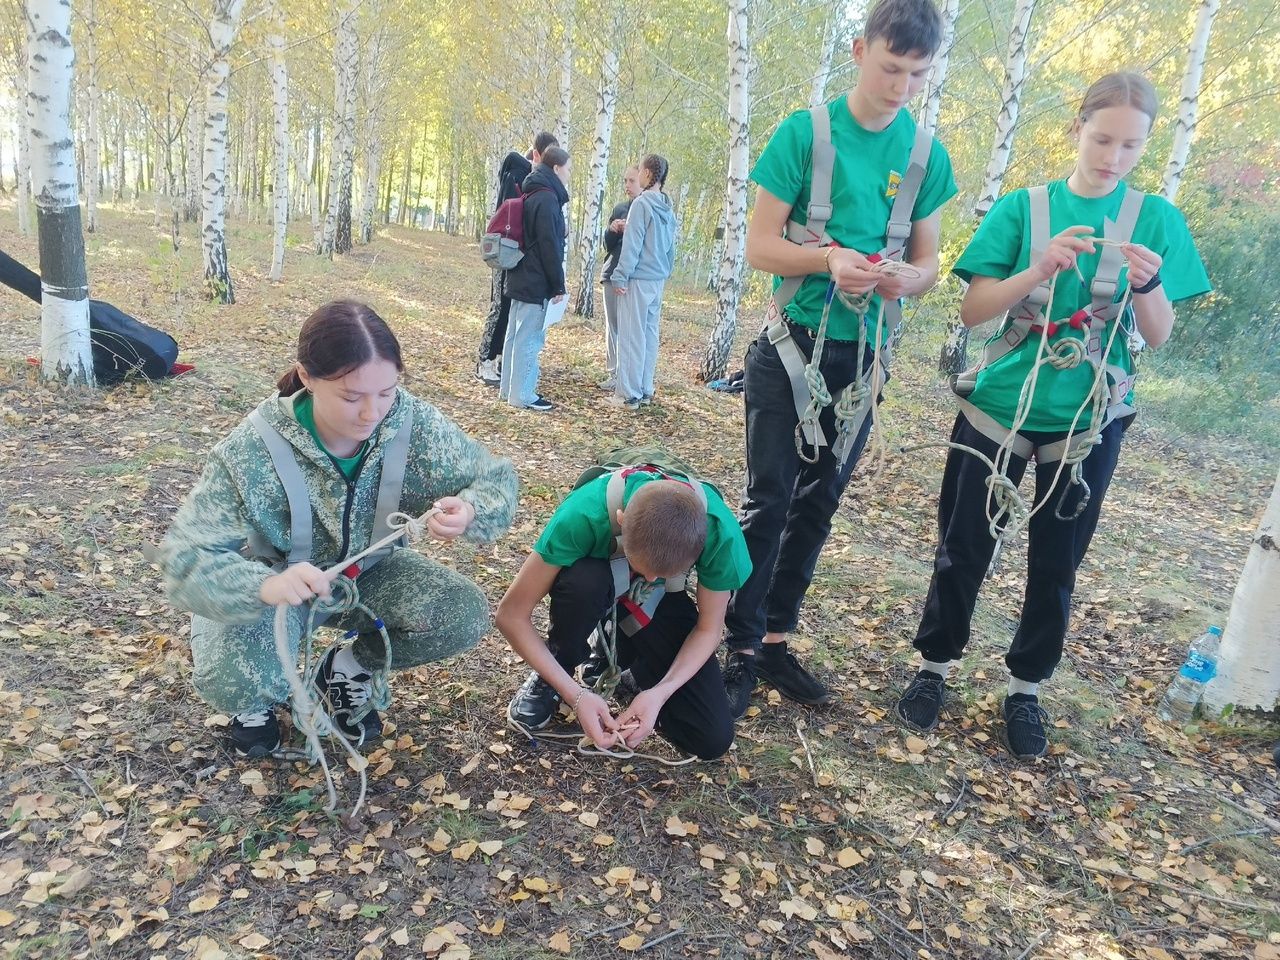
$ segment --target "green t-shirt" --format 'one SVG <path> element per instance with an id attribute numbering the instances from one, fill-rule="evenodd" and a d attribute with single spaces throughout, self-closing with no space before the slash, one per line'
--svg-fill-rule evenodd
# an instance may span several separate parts
<path id="1" fill-rule="evenodd" d="M 613 536 L 607 502 L 608 473 L 572 491 L 558 507 L 533 548 L 549 564 L 565 568 L 585 557 L 610 559 Z M 708 507 L 706 544 L 695 565 L 699 584 L 710 591 L 735 591 L 745 583 L 751 573 L 751 562 L 739 522 L 713 486 L 704 483 Z M 642 485 L 661 478 L 659 474 L 636 472 L 625 478 L 623 500 L 624 506 Z"/>
<path id="2" fill-rule="evenodd" d="M 1005 279 L 1028 268 L 1030 261 L 1030 211 L 1028 190 L 1019 189 L 1000 198 L 981 221 L 973 238 L 952 270 L 966 282 L 976 275 Z M 1157 194 L 1145 196 L 1131 240 L 1162 256 L 1162 285 L 1171 302 L 1207 293 L 1212 288 L 1181 212 Z M 1068 430 L 1092 386 L 1096 371 L 1086 362 L 1070 370 L 1058 370 L 1045 363 L 1040 369 L 1025 430 L 1053 432 Z M 1032 333 L 1015 349 L 981 371 L 969 401 L 1008 428 L 1013 424 L 1020 394 L 1037 356 L 1041 337 Z M 1048 183 L 1051 237 L 1074 225 L 1092 226 L 1096 236 L 1103 236 L 1104 220 L 1116 218 L 1128 186 L 1122 182 L 1106 197 L 1092 198 L 1076 196 L 1063 180 Z M 1071 270 L 1057 275 L 1050 319 L 1061 323 L 1075 312 L 1092 304 L 1089 290 Z M 1132 329 L 1131 310 L 1117 320 L 1126 326 L 1112 340 L 1107 362 L 1130 373 L 1135 369 L 1125 330 Z M 1100 245 L 1095 254 L 1079 256 L 1077 263 L 1087 283 L 1091 283 L 1103 249 Z M 1086 335 L 1063 323 L 1053 340 Z M 1090 414 L 1087 409 L 1075 426 L 1077 431 L 1087 428 Z M 1118 301 L 1126 288 L 1127 268 L 1121 269 Z M 1111 323 L 1102 331 L 1103 345 L 1111 338 Z M 1003 323 L 992 339 L 1005 331 Z"/>
<path id="3" fill-rule="evenodd" d="M 368 441 L 365 441 L 353 456 L 345 458 L 336 457 L 325 447 L 318 433 L 314 417 L 313 398 L 309 392 L 304 392 L 293 399 L 292 408 L 296 421 L 310 433 L 320 448 L 326 452 L 348 480 L 352 479 L 356 474 L 360 463 L 368 450 Z"/>
<path id="4" fill-rule="evenodd" d="M 831 135 L 836 157 L 831 192 L 833 212 L 825 230 L 838 245 L 869 255 L 880 251 L 886 243 L 885 232 L 898 183 L 905 172 L 916 134 L 916 123 L 904 108 L 883 131 L 873 132 L 862 127 L 850 112 L 845 95 L 827 104 L 831 119 Z M 808 110 L 792 113 L 777 128 L 751 171 L 751 179 L 770 194 L 792 207 L 791 219 L 804 224 L 810 199 L 813 128 Z M 913 212 L 913 222 L 925 219 L 957 193 L 948 152 L 935 137 Z M 791 321 L 817 331 L 830 279 L 827 273 L 809 274 L 785 309 Z M 858 316 L 838 298 L 833 299 L 826 335 L 835 340 L 854 341 L 858 340 Z M 873 297 L 868 312 L 868 336 L 875 339 L 874 321 L 879 312 L 879 297 Z M 774 290 L 783 282 L 781 277 L 774 277 Z"/>

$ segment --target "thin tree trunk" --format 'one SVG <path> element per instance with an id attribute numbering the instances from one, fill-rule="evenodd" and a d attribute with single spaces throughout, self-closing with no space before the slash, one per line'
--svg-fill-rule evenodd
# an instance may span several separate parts
<path id="1" fill-rule="evenodd" d="M 749 0 L 729 0 L 728 55 L 730 67 L 728 113 L 729 125 L 729 158 L 726 185 L 724 246 L 720 261 L 717 289 L 716 322 L 700 369 L 700 379 L 707 383 L 725 374 L 736 331 L 746 227 L 747 187 L 749 152 L 750 89 L 750 41 L 748 17 Z"/>
<path id="2" fill-rule="evenodd" d="M 681 236 L 683 244 L 681 256 L 681 268 L 687 271 L 695 253 L 701 246 L 697 241 L 696 232 L 701 226 L 704 217 L 707 197 L 707 187 L 700 187 L 692 218 L 683 218 Z"/>
<path id="3" fill-rule="evenodd" d="M 29 125 L 24 115 L 18 124 L 18 135 L 16 185 L 19 232 L 24 236 L 29 236 L 33 228 L 31 213 L 32 190 L 31 173 L 31 151 Z M 26 57 L 24 53 L 24 65 L 21 89 L 25 96 L 29 79 L 29 66 L 25 64 Z"/>
<path id="4" fill-rule="evenodd" d="M 382 101 L 378 90 L 376 73 L 382 58 L 383 31 L 377 31 L 372 36 L 361 74 L 360 88 L 364 104 L 364 121 L 362 135 L 363 178 L 359 236 L 359 242 L 369 244 L 373 239 L 375 223 L 375 213 L 380 185 L 381 146 L 379 135 L 380 108 Z"/>
<path id="5" fill-rule="evenodd" d="M 980 221 L 998 197 L 1011 154 L 1019 112 L 1021 95 L 1025 80 L 1029 28 L 1036 0 L 1017 0 L 1008 44 L 1001 110 L 998 116 L 992 151 L 974 210 L 975 215 Z M 957 375 L 966 367 L 968 331 L 957 319 L 950 324 L 939 359 L 939 372 L 949 376 Z"/>
<path id="6" fill-rule="evenodd" d="M 595 270 L 597 253 L 600 246 L 601 215 L 605 193 L 613 127 L 618 96 L 619 60 L 614 49 L 606 49 L 603 56 L 600 88 L 598 92 L 596 122 L 582 225 L 580 248 L 581 275 L 574 309 L 578 315 L 590 318 L 594 316 Z"/>
<path id="7" fill-rule="evenodd" d="M 278 282 L 282 276 L 289 208 L 289 189 L 288 185 L 290 144 L 288 113 L 288 79 L 285 52 L 285 20 L 278 0 L 273 0 L 271 7 L 271 27 L 267 42 L 270 52 L 270 66 L 273 100 L 273 122 L 274 168 L 272 188 L 273 210 L 273 248 L 269 279 Z"/>
<path id="8" fill-rule="evenodd" d="M 69 0 L 27 0 L 28 85 L 27 120 L 32 141 L 31 172 L 35 195 L 42 297 L 42 373 L 44 378 L 95 386 L 90 337 L 88 287 L 71 120 L 75 57 L 71 39 L 71 6 Z"/>
<path id="9" fill-rule="evenodd" d="M 848 13 L 839 5 L 833 5 L 825 17 L 819 58 L 810 93 L 808 104 L 811 109 L 822 104 L 826 101 L 826 89 L 829 81 L 832 65 L 834 46 L 834 35 L 838 20 L 843 19 Z"/>
<path id="10" fill-rule="evenodd" d="M 238 27 L 244 0 L 215 0 L 213 13 L 207 25 L 213 53 L 209 71 L 209 83 L 205 121 L 203 164 L 204 178 L 202 196 L 202 242 L 206 284 L 211 300 L 226 304 L 234 303 L 234 292 L 230 276 L 226 246 L 225 220 L 227 187 L 226 162 L 228 124 L 227 119 L 227 104 L 230 72 L 228 58 Z"/>
<path id="11" fill-rule="evenodd" d="M 119 203 L 125 201 L 127 194 L 127 185 L 125 123 L 125 111 L 121 104 L 116 127 L 116 151 L 117 155 L 116 166 L 117 177 L 114 192 L 114 200 Z"/>
<path id="12" fill-rule="evenodd" d="M 569 147 L 572 85 L 573 25 L 571 7 L 566 6 L 562 19 L 563 38 L 559 56 L 559 82 L 558 87 L 559 99 L 555 127 L 555 134 L 561 147 L 567 150 Z"/>
<path id="13" fill-rule="evenodd" d="M 1219 7 L 1219 0 L 1200 0 L 1195 27 L 1189 47 L 1186 68 L 1183 78 L 1178 113 L 1169 159 L 1163 175 L 1162 195 L 1171 202 L 1175 200 L 1185 168 L 1196 126 L 1199 89 L 1212 26 Z"/>
<path id="14" fill-rule="evenodd" d="M 1280 701 L 1280 478 L 1278 474 L 1267 506 L 1255 536 L 1235 591 L 1219 652 L 1217 673 L 1205 689 L 1203 703 L 1206 713 L 1217 717 L 1229 708 L 1274 711 Z"/>
<path id="15" fill-rule="evenodd" d="M 311 136 L 311 165 L 309 181 L 309 200 L 313 240 L 317 250 L 321 247 L 323 239 L 323 230 L 321 216 L 320 186 L 321 178 L 320 172 L 321 130 L 321 123 L 318 117 L 313 121 Z"/>
<path id="16" fill-rule="evenodd" d="M 193 223 L 199 218 L 202 204 L 201 177 L 203 148 L 202 143 L 202 112 L 198 107 L 198 95 L 194 95 L 188 108 L 186 138 L 187 158 L 186 156 L 183 218 L 186 222 Z"/>
<path id="17" fill-rule="evenodd" d="M 411 180 L 414 143 L 413 126 L 410 122 L 404 165 L 404 172 L 401 187 L 401 197 L 397 220 L 397 224 L 404 225 L 408 222 L 409 192 Z"/>
<path id="18" fill-rule="evenodd" d="M 381 211 L 381 218 L 380 222 L 385 225 L 390 223 L 390 215 L 392 196 L 394 168 L 394 153 L 387 165 L 386 176 L 386 180 Z"/>
<path id="19" fill-rule="evenodd" d="M 959 0 L 946 0 L 943 12 L 944 34 L 940 48 L 928 75 L 926 96 L 921 118 L 922 127 L 932 133 L 936 130 L 943 88 L 948 69 L 949 59 L 955 40 L 955 27 L 959 9 Z"/>
<path id="20" fill-rule="evenodd" d="M 354 156 L 355 114 L 355 87 L 357 48 L 355 23 L 361 0 L 349 0 L 338 13 L 337 36 L 335 48 L 335 82 L 333 143 L 328 184 L 328 203 L 321 246 L 317 253 L 330 257 L 334 252 L 345 253 L 351 249 L 351 181 Z"/>
<path id="21" fill-rule="evenodd" d="M 86 231 L 91 233 L 97 230 L 97 210 L 100 170 L 100 154 L 99 133 L 100 95 L 98 83 L 98 67 L 96 38 L 94 32 L 96 28 L 95 5 L 94 0 L 89 0 L 86 16 L 88 59 L 88 119 L 85 144 L 85 157 Z"/>

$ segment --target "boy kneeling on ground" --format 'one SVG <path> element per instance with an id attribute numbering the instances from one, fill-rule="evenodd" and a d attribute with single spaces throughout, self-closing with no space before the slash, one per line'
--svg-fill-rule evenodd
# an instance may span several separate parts
<path id="1" fill-rule="evenodd" d="M 720 640 L 729 597 L 749 576 L 750 561 L 738 522 L 712 485 L 670 476 L 650 464 L 604 474 L 579 486 L 560 504 L 499 605 L 496 626 L 533 671 L 507 708 L 510 720 L 531 731 L 550 724 L 562 700 L 572 707 L 585 734 L 600 748 L 635 748 L 656 729 L 676 747 L 707 761 L 724 755 L 733 741 L 733 721 L 715 653 Z M 605 670 L 600 651 L 588 648 L 592 633 L 608 618 L 615 639 L 620 693 L 635 697 L 618 717 L 586 681 Z M 549 635 L 545 643 L 531 621 L 536 606 L 550 596 Z M 697 571 L 697 604 L 680 583 L 691 567 Z M 574 680 L 573 671 L 586 661 L 583 686 Z M 610 482 L 616 497 L 621 509 L 611 509 Z"/>

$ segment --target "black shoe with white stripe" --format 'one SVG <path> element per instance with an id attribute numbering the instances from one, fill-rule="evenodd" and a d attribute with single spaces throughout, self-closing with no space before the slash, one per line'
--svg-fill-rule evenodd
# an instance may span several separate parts
<path id="1" fill-rule="evenodd" d="M 383 724 L 378 712 L 371 707 L 356 720 L 362 709 L 368 706 L 373 694 L 373 677 L 371 672 L 360 666 L 348 649 L 336 644 L 325 653 L 315 677 L 315 685 L 318 697 L 341 734 L 356 747 L 376 742 L 382 736 Z"/>
<path id="2" fill-rule="evenodd" d="M 281 741 L 280 728 L 274 706 L 263 710 L 247 711 L 234 715 L 231 720 L 229 735 L 230 745 L 234 753 L 238 756 L 250 759 L 259 759 L 270 755 L 280 747 Z"/>

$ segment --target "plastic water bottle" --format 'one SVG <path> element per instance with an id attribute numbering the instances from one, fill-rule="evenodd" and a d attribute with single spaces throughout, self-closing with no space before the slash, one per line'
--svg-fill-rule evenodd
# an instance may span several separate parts
<path id="1" fill-rule="evenodd" d="M 1206 685 L 1216 675 L 1218 651 L 1222 630 L 1216 626 L 1209 626 L 1207 630 L 1191 644 L 1184 662 L 1161 700 L 1157 710 L 1158 717 L 1165 722 L 1181 724 L 1190 721 Z"/>

